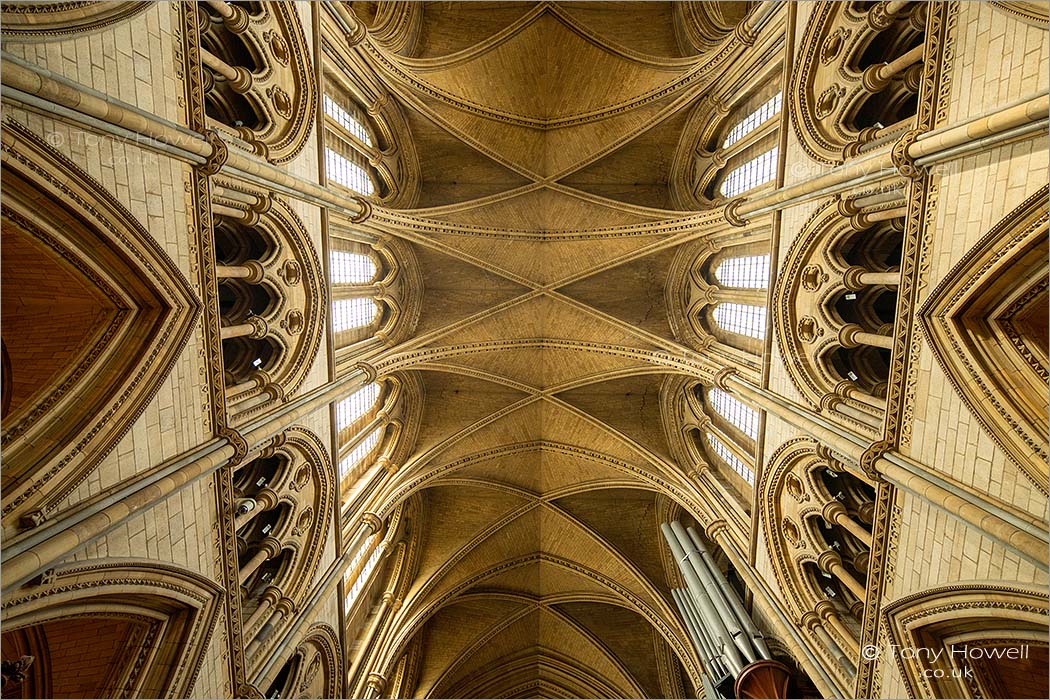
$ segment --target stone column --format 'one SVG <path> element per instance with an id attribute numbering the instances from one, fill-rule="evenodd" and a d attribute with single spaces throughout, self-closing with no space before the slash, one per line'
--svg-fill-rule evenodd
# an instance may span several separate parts
<path id="1" fill-rule="evenodd" d="M 850 660 L 824 627 L 820 617 L 814 612 L 808 612 L 803 615 L 801 623 L 804 628 L 810 630 L 843 668 L 851 675 L 855 674 L 855 667 Z"/>
<path id="2" fill-rule="evenodd" d="M 258 550 L 244 567 L 242 567 L 239 573 L 239 582 L 242 586 L 249 577 L 257 571 L 265 562 L 279 554 L 281 550 L 281 543 L 274 538 L 268 536 L 260 544 Z"/>
<path id="3" fill-rule="evenodd" d="M 827 601 L 821 601 L 815 606 L 814 610 L 824 622 L 835 629 L 848 647 L 846 651 L 855 658 L 859 655 L 860 651 L 859 644 L 853 634 L 843 622 L 837 610 L 831 602 Z"/>
<path id="4" fill-rule="evenodd" d="M 216 274 L 221 279 L 244 279 L 250 283 L 257 283 L 262 280 L 264 272 L 262 267 L 257 261 L 249 261 L 239 265 L 216 265 Z"/>
<path id="5" fill-rule="evenodd" d="M 250 90 L 252 83 L 251 73 L 243 67 L 235 67 L 230 65 L 204 48 L 200 48 L 200 52 L 202 63 L 226 80 L 234 91 L 242 94 Z"/>
<path id="6" fill-rule="evenodd" d="M 847 289 L 854 291 L 860 291 L 869 286 L 898 286 L 900 282 L 900 271 L 870 272 L 859 266 L 852 266 L 845 271 L 843 278 L 843 282 Z"/>
<path id="7" fill-rule="evenodd" d="M 890 335 L 883 335 L 864 331 L 858 324 L 845 324 L 839 331 L 839 341 L 842 346 L 846 348 L 854 348 L 860 345 L 866 345 L 891 350 L 893 346 L 893 337 Z"/>
<path id="8" fill-rule="evenodd" d="M 243 323 L 231 326 L 226 326 L 221 328 L 221 340 L 230 339 L 240 337 L 248 337 L 256 339 L 261 338 L 266 335 L 267 327 L 265 320 L 257 316 L 253 316 Z"/>
<path id="9" fill-rule="evenodd" d="M 833 576 L 843 583 L 850 592 L 859 600 L 863 602 L 866 598 L 866 592 L 865 587 L 850 574 L 845 568 L 839 555 L 832 550 L 827 550 L 819 555 L 817 562 L 820 569 Z"/>
<path id="10" fill-rule="evenodd" d="M 871 535 L 859 524 L 849 516 L 844 506 L 839 501 L 831 501 L 825 505 L 822 511 L 822 515 L 827 521 L 838 525 L 842 527 L 864 544 L 870 549 L 871 545 Z"/>
<path id="11" fill-rule="evenodd" d="M 870 66 L 862 73 L 862 86 L 870 92 L 879 92 L 889 84 L 892 78 L 913 65 L 922 61 L 925 42 L 889 62 Z"/>

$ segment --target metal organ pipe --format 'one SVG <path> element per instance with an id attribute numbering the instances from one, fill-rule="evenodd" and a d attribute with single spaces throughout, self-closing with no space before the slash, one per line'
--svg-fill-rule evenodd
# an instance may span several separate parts
<path id="1" fill-rule="evenodd" d="M 701 560 L 707 567 L 712 577 L 719 583 L 719 587 L 740 623 L 750 638 L 754 648 L 762 659 L 771 659 L 772 657 L 761 633 L 757 628 L 736 593 L 731 587 L 726 577 L 715 563 L 712 555 L 693 527 L 689 527 L 687 532 L 691 540 L 701 554 Z"/>
<path id="2" fill-rule="evenodd" d="M 724 622 L 716 610 L 714 604 L 705 590 L 695 570 L 688 561 L 685 550 L 669 524 L 661 523 L 661 530 L 674 556 L 685 579 L 688 591 L 696 603 L 705 627 L 710 630 L 733 675 L 739 674 L 743 667 L 743 661 Z"/>
<path id="3" fill-rule="evenodd" d="M 684 552 L 683 565 L 692 569 L 703 585 L 717 613 L 719 621 L 731 636 L 731 640 L 749 664 L 756 661 L 757 657 L 752 648 L 749 637 L 724 598 L 718 584 L 700 558 L 700 553 L 690 539 L 683 526 L 677 521 L 671 522 L 671 528 Z"/>

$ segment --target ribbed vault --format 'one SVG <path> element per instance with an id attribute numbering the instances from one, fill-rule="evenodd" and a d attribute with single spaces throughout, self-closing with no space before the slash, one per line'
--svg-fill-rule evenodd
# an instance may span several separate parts
<path id="1" fill-rule="evenodd" d="M 674 609 L 658 524 L 680 509 L 700 520 L 706 507 L 673 457 L 664 433 L 659 390 L 670 374 L 712 375 L 709 360 L 675 340 L 664 303 L 667 272 L 678 247 L 703 235 L 721 214 L 675 212 L 668 183 L 688 116 L 738 47 L 731 36 L 707 56 L 684 58 L 675 35 L 671 3 L 636 4 L 630 17 L 594 4 L 428 3 L 413 12 L 415 41 L 392 46 L 369 36 L 362 49 L 407 114 L 420 166 L 419 208 L 409 211 L 376 210 L 368 224 L 411 241 L 424 273 L 424 307 L 415 338 L 384 359 L 378 370 L 418 372 L 426 394 L 418 441 L 382 499 L 391 507 L 418 493 L 425 511 L 416 576 L 392 624 L 394 634 L 381 663 L 389 670 L 405 652 L 415 655 L 417 697 L 680 697 L 697 683 L 697 663 Z"/>

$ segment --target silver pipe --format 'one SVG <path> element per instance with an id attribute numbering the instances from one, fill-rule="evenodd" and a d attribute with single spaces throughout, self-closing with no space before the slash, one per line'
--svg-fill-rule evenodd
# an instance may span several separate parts
<path id="1" fill-rule="evenodd" d="M 757 628 L 750 616 L 744 608 L 736 593 L 731 587 L 726 577 L 715 563 L 712 555 L 693 527 L 686 530 L 690 538 L 701 554 L 701 559 L 708 569 L 713 577 L 720 585 L 721 590 L 726 600 L 744 629 L 750 637 L 753 645 L 763 659 L 772 659 L 772 655 L 764 641 L 763 635 Z"/>
<path id="2" fill-rule="evenodd" d="M 700 581 L 693 567 L 688 564 L 683 547 L 669 524 L 661 523 L 661 530 L 674 556 L 685 579 L 688 590 L 696 603 L 706 627 L 713 632 L 713 637 L 720 642 L 720 650 L 734 676 L 740 673 L 743 668 L 743 660 L 732 641 L 732 637 L 716 611 L 714 605 Z"/>
<path id="3" fill-rule="evenodd" d="M 702 621 L 700 613 L 695 602 L 687 592 L 683 592 L 682 598 L 688 614 L 692 617 L 695 626 L 702 641 L 710 651 L 709 658 L 712 668 L 719 679 L 730 674 L 724 658 Z"/>
<path id="4" fill-rule="evenodd" d="M 839 681 L 826 670 L 825 665 L 814 653 L 811 647 L 812 641 L 801 634 L 794 621 L 781 609 L 782 597 L 777 595 L 764 580 L 761 576 L 756 575 L 754 571 L 746 567 L 746 559 L 731 540 L 727 538 L 719 543 L 723 551 L 733 564 L 752 592 L 766 605 L 769 610 L 779 621 L 780 626 L 794 641 L 804 657 L 812 677 L 823 683 L 830 694 L 848 698 L 850 694 L 847 689 L 840 686 Z"/>
<path id="5" fill-rule="evenodd" d="M 705 664 L 709 662 L 710 656 L 709 651 L 705 643 L 700 639 L 699 634 L 691 617 L 686 610 L 682 601 L 680 589 L 671 589 L 672 595 L 693 645 L 695 650 L 698 652 Z"/>
<path id="6" fill-rule="evenodd" d="M 691 600 L 688 594 L 681 589 L 674 589 L 672 593 L 679 605 L 684 619 L 696 643 L 696 647 L 700 654 L 705 666 L 712 666 L 717 655 L 710 642 L 704 634 L 695 613 L 689 606 Z"/>
<path id="7" fill-rule="evenodd" d="M 672 530 L 678 538 L 683 550 L 687 552 L 684 559 L 694 570 L 706 589 L 707 593 L 718 612 L 718 616 L 730 634 L 732 640 L 748 663 L 752 663 L 758 659 L 751 646 L 749 637 L 724 599 L 718 585 L 702 562 L 698 561 L 700 553 L 692 543 L 684 528 L 679 521 L 673 521 L 671 525 Z"/>

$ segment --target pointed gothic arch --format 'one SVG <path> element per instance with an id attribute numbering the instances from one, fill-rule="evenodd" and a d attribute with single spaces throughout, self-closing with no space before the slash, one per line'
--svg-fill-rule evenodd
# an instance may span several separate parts
<path id="1" fill-rule="evenodd" d="M 33 666 L 21 686 L 20 697 L 69 697 L 77 691 L 80 697 L 190 697 L 223 606 L 224 592 L 220 585 L 199 574 L 170 565 L 135 559 L 107 559 L 63 565 L 45 573 L 40 581 L 3 604 L 4 658 L 32 655 L 42 662 Z M 72 646 L 79 649 L 80 665 L 70 653 Z"/>
<path id="2" fill-rule="evenodd" d="M 1047 494 L 1047 381 L 1050 374 L 1047 347 L 1048 264 L 1046 246 L 1050 220 L 1046 210 L 1049 188 L 1046 184 L 993 227 L 933 291 L 918 315 L 936 358 L 958 393 L 985 429 L 1036 486 Z"/>
<path id="3" fill-rule="evenodd" d="M 3 428 L 3 512 L 5 533 L 40 521 L 99 464 L 143 411 L 178 358 L 192 331 L 200 304 L 185 277 L 137 219 L 89 175 L 16 123 L 6 122 L 3 134 L 4 347 L 10 360 L 11 391 L 3 399 L 10 402 Z"/>

